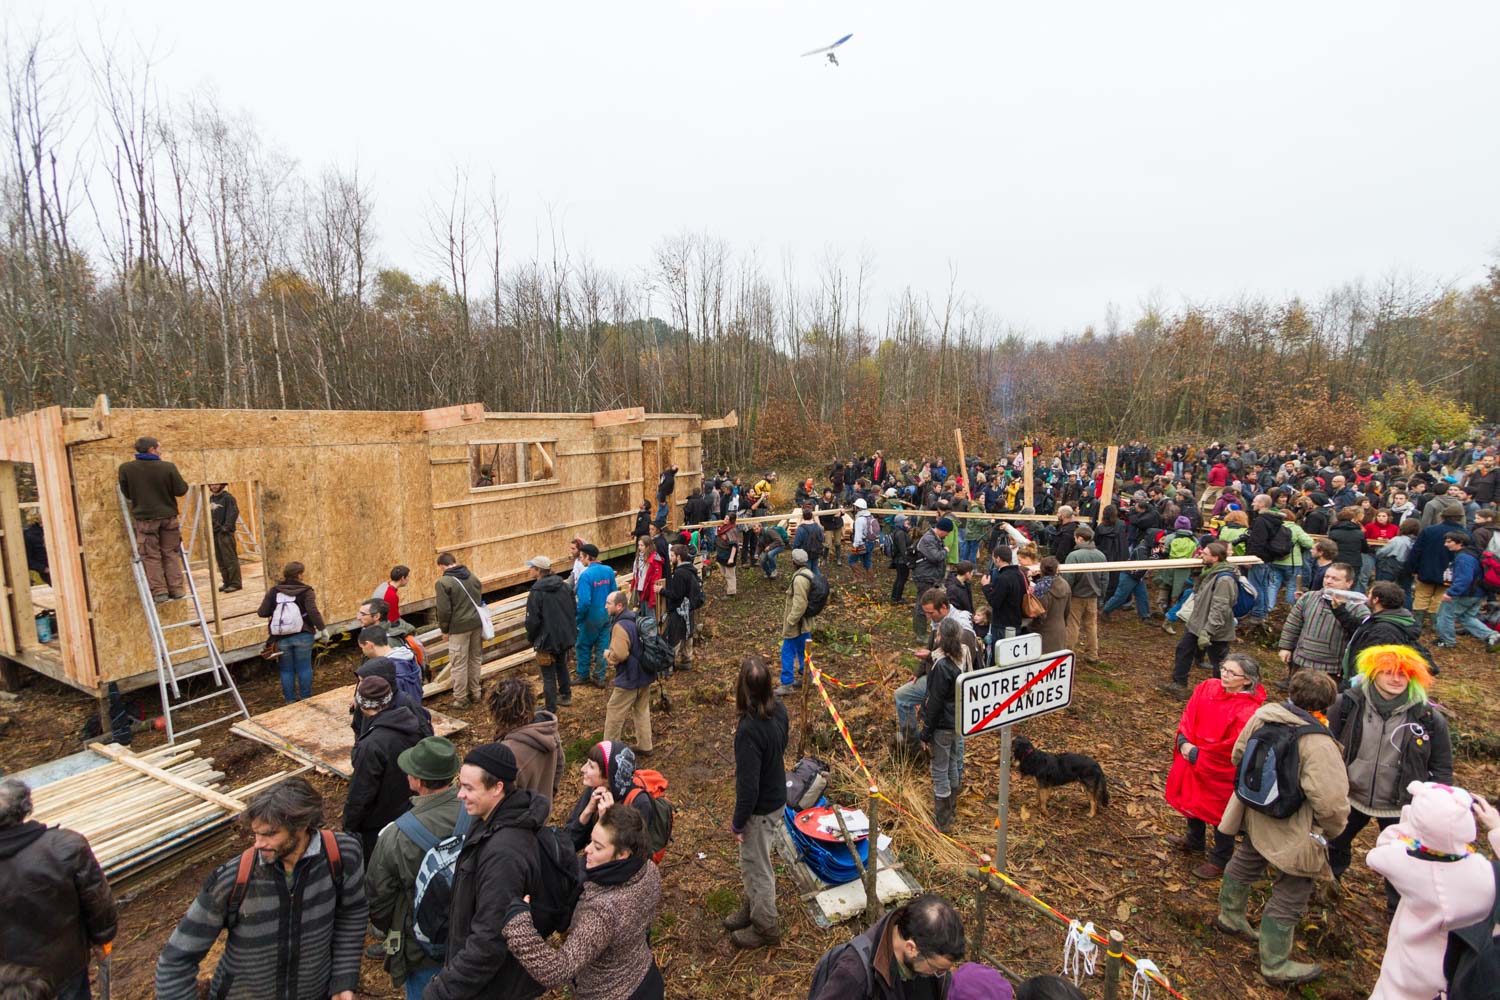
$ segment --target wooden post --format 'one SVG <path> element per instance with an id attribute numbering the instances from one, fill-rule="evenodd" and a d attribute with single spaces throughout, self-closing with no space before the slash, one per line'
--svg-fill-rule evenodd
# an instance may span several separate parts
<path id="1" fill-rule="evenodd" d="M 1024 447 L 1023 456 L 1023 471 L 1024 507 L 1030 510 L 1035 511 L 1034 468 L 1034 447 L 1029 444 Z"/>
<path id="2" fill-rule="evenodd" d="M 878 896 L 877 876 L 878 872 L 879 835 L 877 818 L 878 790 L 872 786 L 869 790 L 867 809 L 869 824 L 867 840 L 867 859 L 864 868 L 866 899 L 866 919 L 872 927 L 884 912 Z"/>
<path id="3" fill-rule="evenodd" d="M 982 954 L 986 933 L 988 884 L 988 879 L 979 879 L 976 894 L 976 909 L 968 950 L 970 956 L 976 957 Z"/>
<path id="4" fill-rule="evenodd" d="M 211 494 L 208 485 L 200 486 L 201 494 L 199 505 L 202 513 L 206 545 L 207 582 L 212 610 L 213 626 L 211 634 L 215 636 L 217 641 L 222 641 L 224 631 L 217 583 L 218 579 L 216 540 L 214 536 L 210 498 Z M 191 577 L 191 551 L 189 551 L 185 569 L 186 573 Z"/>
<path id="5" fill-rule="evenodd" d="M 969 476 L 961 429 L 954 428 L 954 437 L 959 457 L 960 468 L 963 472 L 966 492 L 969 500 L 973 499 L 973 491 Z"/>
<path id="6" fill-rule="evenodd" d="M 1121 969 L 1123 962 L 1123 949 L 1124 941 L 1122 933 L 1116 929 L 1112 929 L 1109 934 L 1109 941 L 1107 946 L 1104 979 L 1104 1000 L 1117 1000 L 1119 993 L 1119 982 Z"/>
<path id="7" fill-rule="evenodd" d="M 1107 449 L 1102 490 L 1099 497 L 1097 507 L 1099 512 L 1112 501 L 1113 495 L 1119 449 L 1118 445 L 1110 445 Z"/>
<path id="8" fill-rule="evenodd" d="M 994 867 L 1001 872 L 1006 871 L 1006 861 L 1008 826 L 1008 805 L 1012 750 L 1012 725 L 1000 726 L 1001 747 L 999 765 L 997 817 L 997 846 Z"/>

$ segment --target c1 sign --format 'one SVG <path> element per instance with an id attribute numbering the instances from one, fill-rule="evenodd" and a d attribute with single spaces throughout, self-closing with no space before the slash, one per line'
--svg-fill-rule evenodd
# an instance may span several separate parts
<path id="1" fill-rule="evenodd" d="M 1060 651 L 1037 659 L 959 675 L 959 693 L 963 732 L 966 737 L 1013 724 L 1067 707 L 1071 700 L 1075 659 L 1072 651 Z"/>
<path id="2" fill-rule="evenodd" d="M 1039 658 L 1042 656 L 1042 637 L 1034 632 L 1005 638 L 997 639 L 994 644 L 994 663 L 998 666 L 1005 666 Z"/>

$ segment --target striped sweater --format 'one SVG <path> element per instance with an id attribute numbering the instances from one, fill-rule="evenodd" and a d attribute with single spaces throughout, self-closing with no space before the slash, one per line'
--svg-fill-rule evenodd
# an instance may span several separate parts
<path id="1" fill-rule="evenodd" d="M 1334 675 L 1340 675 L 1343 652 L 1350 637 L 1334 615 L 1331 605 L 1324 599 L 1322 589 L 1306 593 L 1292 605 L 1278 642 L 1279 649 L 1293 651 L 1292 664 L 1297 667 L 1312 667 Z M 1361 617 L 1367 613 L 1362 603 L 1350 604 L 1350 609 Z"/>
<path id="2" fill-rule="evenodd" d="M 364 876 L 360 841 L 342 832 L 336 835 L 343 870 L 341 891 L 336 891 L 320 838 L 314 835 L 304 856 L 295 864 L 289 884 L 284 867 L 256 861 L 246 893 L 209 987 L 209 1000 L 325 1000 L 336 993 L 357 989 L 368 910 L 363 888 Z M 239 860 L 236 856 L 213 871 L 166 945 L 157 964 L 155 985 L 157 1000 L 198 1000 L 196 981 L 199 965 L 224 928 L 226 903 L 236 877 Z"/>

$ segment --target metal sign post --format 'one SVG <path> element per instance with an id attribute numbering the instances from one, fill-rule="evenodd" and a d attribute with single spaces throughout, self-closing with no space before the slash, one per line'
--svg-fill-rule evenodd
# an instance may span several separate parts
<path id="1" fill-rule="evenodd" d="M 997 812 L 997 837 L 994 864 L 997 870 L 1005 871 L 1008 833 L 1008 806 L 1012 752 L 1012 728 L 1015 723 L 1067 707 L 1071 701 L 1075 657 L 1069 650 L 959 675 L 960 724 L 966 738 L 995 730 L 999 731 L 1001 743 Z M 997 642 L 997 658 L 1003 661 L 1009 649 Z M 1003 644 L 1015 644 L 1034 637 L 1025 636 L 1002 640 Z"/>

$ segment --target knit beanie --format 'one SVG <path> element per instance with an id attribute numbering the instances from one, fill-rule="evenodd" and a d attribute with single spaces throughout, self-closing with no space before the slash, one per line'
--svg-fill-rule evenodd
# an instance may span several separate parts
<path id="1" fill-rule="evenodd" d="M 622 801 L 631 788 L 636 767 L 636 760 L 632 749 L 625 742 L 605 740 L 597 744 L 604 760 L 604 776 L 616 800 Z"/>
<path id="2" fill-rule="evenodd" d="M 518 773 L 518 767 L 515 755 L 511 748 L 500 742 L 477 745 L 465 755 L 462 763 L 479 767 L 508 786 L 515 781 Z"/>
<path id="3" fill-rule="evenodd" d="M 946 532 L 952 532 L 954 529 L 954 523 L 949 517 L 941 517 L 936 522 L 934 526 L 936 530 L 940 530 Z"/>
<path id="4" fill-rule="evenodd" d="M 1400 826 L 1426 849 L 1440 854 L 1461 855 L 1467 853 L 1477 834 L 1476 824 L 1472 811 L 1472 800 L 1464 790 L 1437 783 L 1415 781 L 1406 786 L 1413 800 L 1402 808 Z"/>
<path id="5" fill-rule="evenodd" d="M 1192 530 L 1192 521 L 1185 515 L 1179 515 L 1174 522 L 1174 528 L 1177 530 Z"/>
<path id="6" fill-rule="evenodd" d="M 395 692 L 386 678 L 378 675 L 371 675 L 361 679 L 356 689 L 355 702 L 360 709 L 377 711 L 391 704 Z"/>
<path id="7" fill-rule="evenodd" d="M 1014 994 L 1010 983 L 996 970 L 988 966 L 973 962 L 966 962 L 952 973 L 947 1000 L 1011 1000 Z"/>

